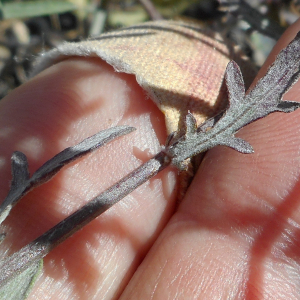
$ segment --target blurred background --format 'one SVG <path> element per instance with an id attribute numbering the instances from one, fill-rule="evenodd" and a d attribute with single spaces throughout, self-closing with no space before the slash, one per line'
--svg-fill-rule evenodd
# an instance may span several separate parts
<path id="1" fill-rule="evenodd" d="M 296 21 L 300 14 L 300 0 L 283 1 L 279 0 L 163 0 L 64 0 L 57 1 L 45 0 L 1 0 L 0 8 L 0 98 L 4 97 L 10 91 L 26 81 L 33 61 L 38 54 L 48 50 L 66 41 L 78 41 L 99 35 L 104 32 L 109 31 L 154 19 L 194 19 L 204 27 L 208 27 L 220 32 L 237 43 L 256 65 L 260 66 L 286 27 Z"/>

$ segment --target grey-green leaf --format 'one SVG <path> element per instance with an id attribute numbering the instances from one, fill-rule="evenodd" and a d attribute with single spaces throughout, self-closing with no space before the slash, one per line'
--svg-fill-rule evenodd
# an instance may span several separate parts
<path id="1" fill-rule="evenodd" d="M 192 130 L 188 130 L 189 135 L 184 135 L 165 150 L 172 159 L 172 163 L 180 168 L 182 164 L 186 159 L 211 148 L 218 145 L 225 145 L 235 149 L 243 153 L 252 153 L 253 150 L 250 144 L 243 140 L 235 138 L 235 133 L 240 129 L 246 125 L 273 112 L 291 112 L 300 107 L 300 103 L 291 101 L 282 101 L 282 97 L 299 78 L 300 74 L 300 33 L 298 33 L 292 42 L 280 52 L 275 61 L 268 70 L 265 76 L 259 80 L 254 88 L 246 95 L 244 93 L 243 81 L 241 72 L 237 64 L 232 61 L 228 64 L 226 71 L 226 81 L 229 98 L 229 106 L 225 112 L 206 122 L 193 133 Z M 191 129 L 191 116 L 186 119 L 186 127 Z"/>
<path id="2" fill-rule="evenodd" d="M 42 259 L 36 262 L 35 262 L 30 266 L 16 276 L 11 278 L 5 285 L 0 288 L 0 299 L 11 300 L 23 300 L 27 298 L 32 288 L 42 269 L 43 263 Z"/>
<path id="3" fill-rule="evenodd" d="M 253 153 L 254 151 L 252 146 L 246 141 L 240 138 L 234 137 L 227 137 L 223 139 L 225 140 L 220 140 L 219 143 L 219 145 L 223 145 L 234 149 L 242 153 Z"/>
<path id="4" fill-rule="evenodd" d="M 67 164 L 84 155 L 93 151 L 118 137 L 132 132 L 135 128 L 127 126 L 117 126 L 99 132 L 96 134 L 84 140 L 80 143 L 72 147 L 67 148 L 50 159 L 33 174 L 31 178 L 29 176 L 27 159 L 25 155 L 18 151 L 14 152 L 11 159 L 12 163 L 12 181 L 9 193 L 0 206 L 0 224 L 5 220 L 13 206 L 28 192 L 33 188 L 49 180 L 62 168 Z"/>
<path id="5" fill-rule="evenodd" d="M 189 136 L 195 133 L 197 128 L 197 125 L 196 120 L 193 115 L 189 112 L 188 113 L 186 116 L 185 124 L 186 126 L 186 133 L 185 131 L 186 136 Z"/>
<path id="6" fill-rule="evenodd" d="M 240 105 L 241 101 L 245 98 L 245 88 L 243 78 L 239 67 L 236 62 L 232 61 L 227 65 L 226 74 L 225 72 L 226 83 L 232 83 L 227 85 L 228 92 L 230 104 L 231 107 L 234 106 Z"/>

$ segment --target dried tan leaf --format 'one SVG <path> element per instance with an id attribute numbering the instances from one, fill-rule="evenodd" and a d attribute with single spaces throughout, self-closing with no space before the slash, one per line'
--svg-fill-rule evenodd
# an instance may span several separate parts
<path id="1" fill-rule="evenodd" d="M 98 38 L 77 43 L 66 43 L 40 57 L 37 62 L 35 74 L 52 64 L 62 60 L 69 56 L 98 56 L 114 67 L 118 71 L 135 75 L 138 82 L 165 115 L 168 134 L 182 127 L 186 115 L 189 110 L 195 117 L 198 125 L 208 118 L 214 115 L 227 105 L 227 93 L 224 81 L 225 68 L 232 58 L 240 65 L 245 78 L 246 86 L 250 84 L 256 72 L 252 64 L 244 58 L 240 52 L 228 41 L 223 39 L 220 34 L 207 30 L 203 30 L 197 23 L 169 21 L 158 21 L 145 23 L 98 36 Z"/>

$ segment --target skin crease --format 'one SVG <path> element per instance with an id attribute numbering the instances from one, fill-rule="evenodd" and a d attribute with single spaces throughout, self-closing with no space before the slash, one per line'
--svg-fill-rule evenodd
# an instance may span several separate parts
<path id="1" fill-rule="evenodd" d="M 237 135 L 251 143 L 255 150 L 255 154 L 245 155 L 225 147 L 216 147 L 208 152 L 181 205 L 174 212 L 175 200 L 176 170 L 169 168 L 108 211 L 54 250 L 46 257 L 44 270 L 29 299 L 254 299 L 299 299 L 300 285 L 300 209 L 299 156 L 300 110 L 290 114 L 275 113 L 242 129 Z M 14 209 L 4 225 L 8 235 L 1 248 L 2 253 L 7 250 L 11 253 L 23 246 L 68 215 L 77 208 L 147 159 L 149 153 L 154 154 L 166 138 L 163 116 L 150 100 L 142 100 L 145 96 L 132 76 L 116 73 L 107 64 L 95 59 L 69 59 L 50 68 L 8 95 L 0 104 L 0 156 L 1 196 L 3 200 L 8 190 L 10 174 L 9 158 L 13 150 L 23 150 L 28 157 L 31 173 L 45 161 L 61 150 L 100 130 L 114 125 L 127 124 L 137 127 L 137 131 L 118 140 L 68 167 L 51 181 L 28 194 Z M 300 28 L 300 21 L 287 30 L 274 49 L 258 76 L 262 76 L 279 51 L 291 40 Z M 283 99 L 298 101 L 300 85 L 298 82 Z"/>

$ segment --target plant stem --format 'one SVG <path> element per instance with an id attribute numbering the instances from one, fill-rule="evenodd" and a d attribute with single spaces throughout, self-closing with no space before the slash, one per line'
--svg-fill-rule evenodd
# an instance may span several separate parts
<path id="1" fill-rule="evenodd" d="M 27 268 L 31 264 L 41 259 L 45 256 L 55 247 L 100 215 L 127 195 L 168 166 L 172 162 L 164 151 L 161 151 L 151 159 L 139 167 L 102 193 L 52 228 L 32 242 L 21 249 L 17 252 L 2 261 L 0 268 L 0 288 L 15 276 Z"/>

